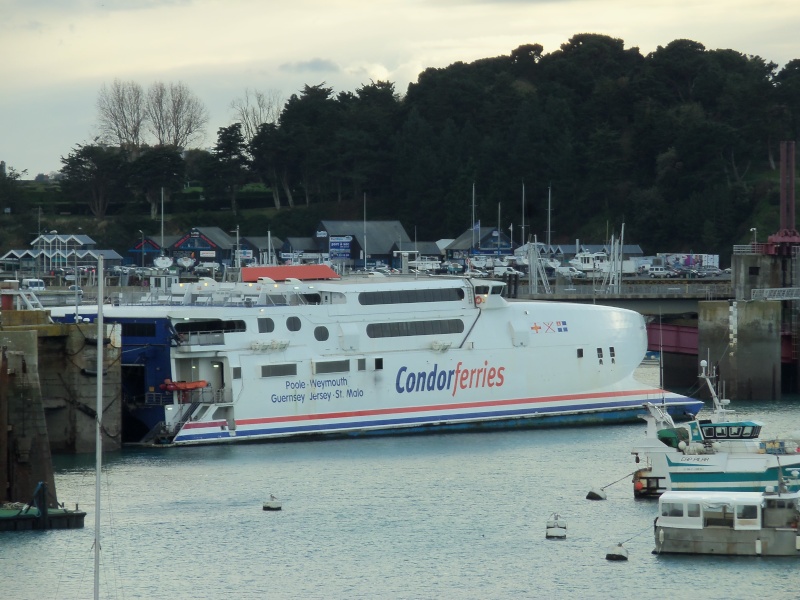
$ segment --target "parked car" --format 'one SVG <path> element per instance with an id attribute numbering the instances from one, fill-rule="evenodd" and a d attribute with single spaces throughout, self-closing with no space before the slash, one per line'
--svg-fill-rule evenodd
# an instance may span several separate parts
<path id="1" fill-rule="evenodd" d="M 666 278 L 670 276 L 668 271 L 666 267 L 660 266 L 650 266 L 648 273 L 650 278 Z"/>
<path id="2" fill-rule="evenodd" d="M 77 293 L 78 295 L 82 295 L 83 291 L 80 286 L 76 285 L 71 285 L 68 287 L 68 291 L 73 293 Z"/>
<path id="3" fill-rule="evenodd" d="M 711 266 L 703 266 L 698 268 L 698 272 L 703 274 L 705 276 L 718 276 L 722 274 L 722 270 L 717 267 Z"/>

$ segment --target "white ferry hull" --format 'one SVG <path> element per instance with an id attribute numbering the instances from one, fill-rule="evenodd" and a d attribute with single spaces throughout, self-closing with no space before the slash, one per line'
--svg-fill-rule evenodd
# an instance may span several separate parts
<path id="1" fill-rule="evenodd" d="M 199 406 L 173 437 L 174 444 L 225 442 L 304 436 L 345 436 L 412 433 L 436 430 L 472 430 L 635 421 L 645 402 L 672 402 L 679 417 L 697 413 L 702 404 L 640 383 L 631 376 L 646 352 L 646 327 L 640 314 L 613 308 L 560 303 L 510 302 L 489 293 L 475 305 L 470 291 L 462 301 L 445 306 L 432 302 L 411 307 L 396 304 L 360 306 L 358 312 L 346 303 L 307 307 L 274 307 L 270 312 L 277 324 L 294 316 L 310 321 L 294 334 L 285 331 L 260 344 L 244 334 L 225 334 L 225 357 L 199 359 L 207 351 L 191 342 L 174 350 L 174 370 L 178 379 L 214 380 L 214 360 L 224 373 L 237 369 L 242 375 L 230 385 L 230 402 Z M 363 333 L 368 324 L 410 320 L 455 320 L 465 323 L 461 333 L 371 338 Z M 292 375 L 263 377 L 264 369 L 277 365 L 294 365 Z M 344 360 L 341 372 L 320 374 L 318 366 Z M 321 343 L 308 334 L 318 327 L 328 328 L 328 338 Z M 230 309 L 228 319 L 249 314 L 247 309 Z"/>

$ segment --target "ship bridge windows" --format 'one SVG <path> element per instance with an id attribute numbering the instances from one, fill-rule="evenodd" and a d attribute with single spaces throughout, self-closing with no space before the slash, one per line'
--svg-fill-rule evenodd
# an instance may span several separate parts
<path id="1" fill-rule="evenodd" d="M 489 294 L 490 288 L 488 285 L 476 285 L 475 287 L 475 291 L 476 295 L 485 295 Z"/>
<path id="2" fill-rule="evenodd" d="M 180 334 L 191 334 L 227 332 L 242 332 L 246 331 L 245 321 L 241 320 L 224 320 L 215 319 L 211 320 L 177 321 L 175 324 L 175 330 Z"/>
<path id="3" fill-rule="evenodd" d="M 464 323 L 459 319 L 445 319 L 441 320 L 433 320 L 379 323 L 372 323 L 367 325 L 367 335 L 371 338 L 400 337 L 433 335 L 454 334 L 464 333 Z"/>
<path id="4" fill-rule="evenodd" d="M 493 285 L 495 286 L 491 286 L 491 292 L 489 292 L 493 295 L 502 295 L 505 287 L 504 285 Z"/>
<path id="5" fill-rule="evenodd" d="M 358 300 L 361 305 L 404 304 L 411 303 L 440 302 L 455 301 L 462 301 L 465 296 L 463 288 L 429 288 L 425 289 L 365 291 L 358 294 Z"/>

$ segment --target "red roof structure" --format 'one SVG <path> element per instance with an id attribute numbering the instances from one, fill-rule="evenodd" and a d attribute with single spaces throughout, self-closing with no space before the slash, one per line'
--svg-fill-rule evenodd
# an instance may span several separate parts
<path id="1" fill-rule="evenodd" d="M 242 267 L 242 282 L 257 282 L 259 277 L 267 277 L 275 281 L 283 281 L 290 278 L 301 280 L 320 280 L 339 279 L 340 277 L 333 269 L 326 265 L 314 264 L 309 264 L 305 265 L 248 267 Z"/>

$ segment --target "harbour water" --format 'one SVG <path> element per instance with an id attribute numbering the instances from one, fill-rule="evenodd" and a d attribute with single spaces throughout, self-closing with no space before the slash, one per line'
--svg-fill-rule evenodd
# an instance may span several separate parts
<path id="1" fill-rule="evenodd" d="M 644 433 L 644 424 L 502 432 L 126 451 L 106 456 L 102 477 L 102 598 L 244 599 L 375 598 L 419 599 L 592 598 L 636 599 L 677 595 L 695 600 L 797 595 L 797 563 L 795 559 L 653 556 L 654 500 L 634 500 L 629 477 L 635 467 L 629 450 Z M 85 530 L 0 533 L 0 599 L 90 599 L 93 587 L 94 457 L 56 457 L 58 499 L 87 511 Z M 767 435 L 800 431 L 800 401 L 732 405 L 740 414 L 764 421 Z M 545 524 L 554 511 L 567 521 L 567 540 L 545 540 Z M 607 548 L 622 541 L 631 555 L 627 562 L 606 561 Z M 261 505 L 271 492 L 284 501 L 281 512 L 264 512 Z M 585 500 L 588 490 L 606 486 L 607 501 Z M 657 378 L 657 367 L 640 367 L 639 379 Z"/>

